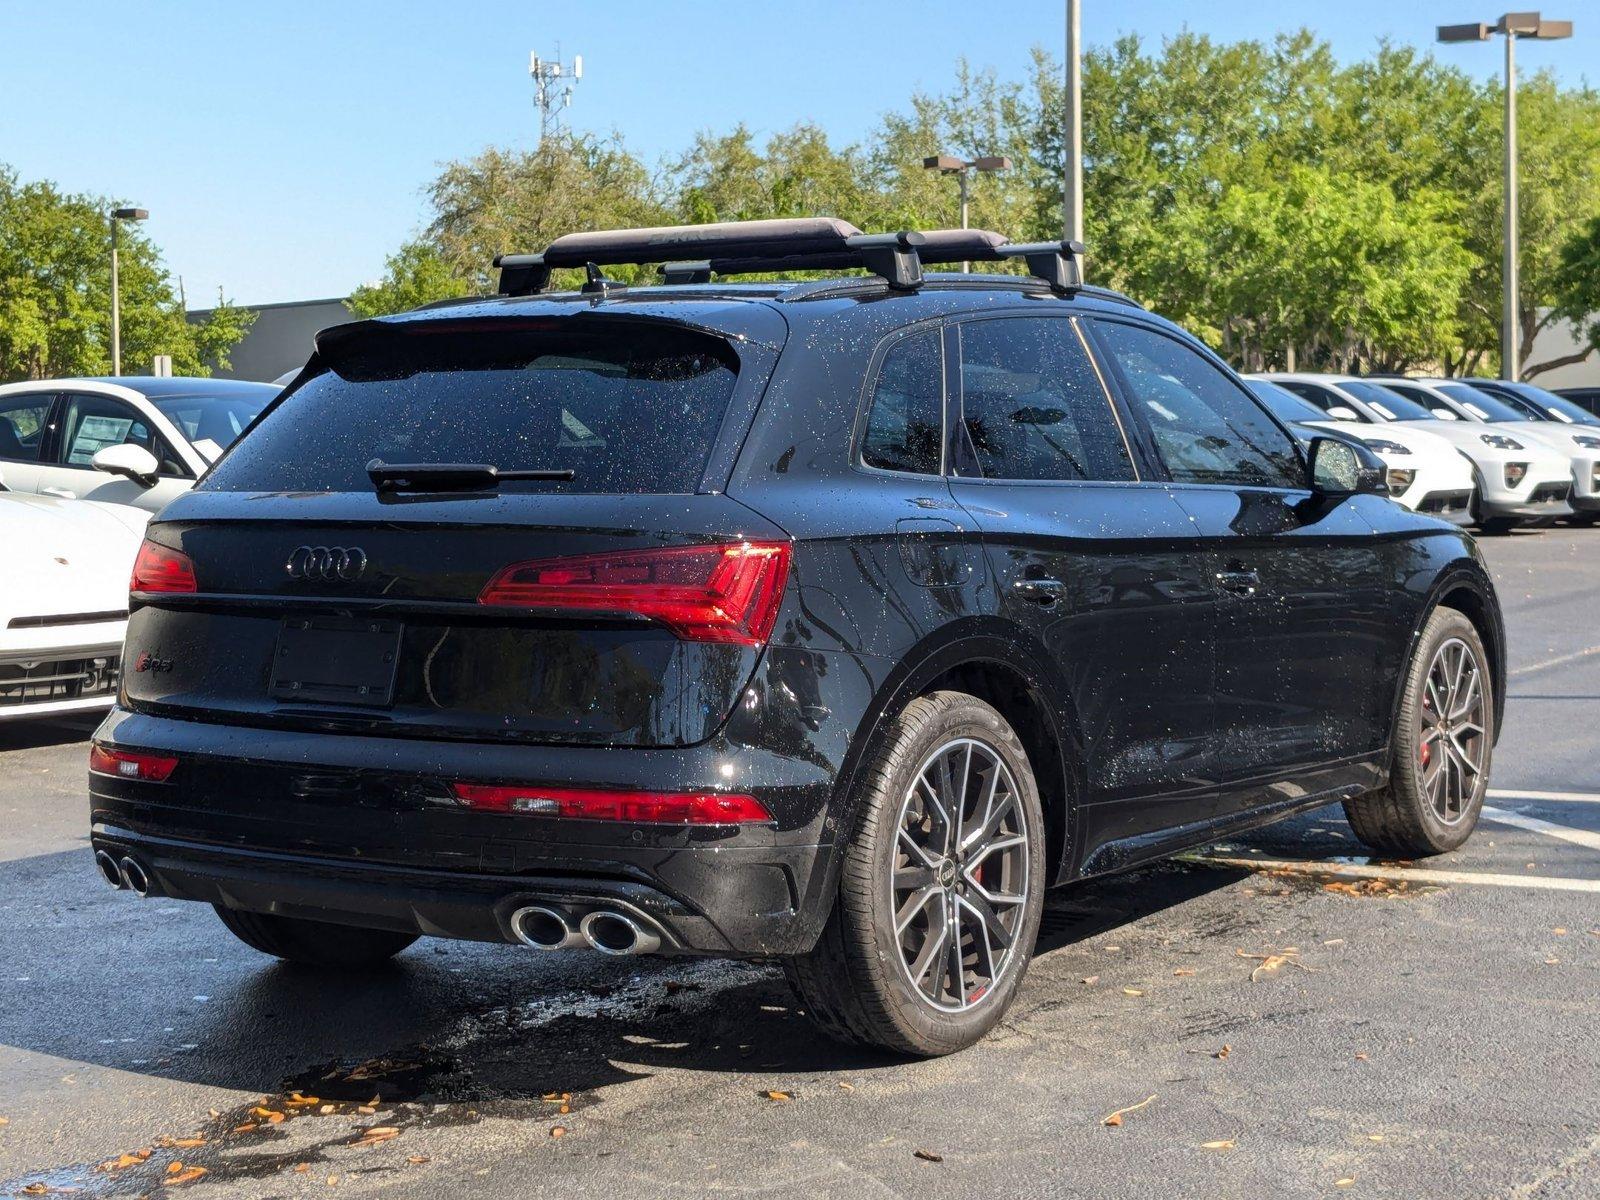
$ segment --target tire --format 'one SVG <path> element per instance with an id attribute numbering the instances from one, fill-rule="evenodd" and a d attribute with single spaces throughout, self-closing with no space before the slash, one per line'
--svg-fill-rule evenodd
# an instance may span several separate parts
<path id="1" fill-rule="evenodd" d="M 1582 527 L 1590 527 L 1600 522 L 1600 512 L 1590 511 L 1579 511 L 1568 515 L 1566 519 L 1570 525 Z"/>
<path id="2" fill-rule="evenodd" d="M 1478 532 L 1483 535 L 1490 536 L 1504 536 L 1508 535 L 1523 523 L 1517 518 L 1490 518 L 1477 521 Z"/>
<path id="3" fill-rule="evenodd" d="M 224 925 L 244 943 L 261 952 L 298 964 L 339 969 L 361 969 L 376 966 L 392 958 L 417 940 L 417 935 L 251 912 L 215 905 L 214 909 Z"/>
<path id="4" fill-rule="evenodd" d="M 1483 644 L 1473 624 L 1458 610 L 1440 607 L 1433 612 L 1426 623 L 1407 673 L 1394 725 L 1389 783 L 1383 788 L 1344 803 L 1346 817 L 1358 837 L 1374 850 L 1401 857 L 1419 857 L 1447 852 L 1463 845 L 1477 824 L 1490 775 L 1496 719 L 1493 682 Z M 1448 684 L 1452 671 L 1448 658 L 1432 688 L 1429 681 L 1445 653 L 1466 653 L 1477 682 L 1476 711 L 1469 711 L 1470 688 L 1465 680 L 1455 689 Z M 1434 711 L 1456 712 L 1442 727 L 1433 719 Z"/>
<path id="5" fill-rule="evenodd" d="M 1045 825 L 1034 774 L 1021 741 L 998 711 L 974 696 L 945 690 L 912 700 L 889 724 L 861 769 L 855 834 L 844 848 L 837 899 L 816 948 L 784 962 L 788 978 L 812 1018 L 835 1039 L 920 1056 L 937 1056 L 967 1048 L 985 1036 L 1010 1006 L 1032 957 L 1042 907 Z M 967 818 L 954 856 L 942 852 L 954 840 L 920 782 L 924 776 L 949 783 L 949 795 L 964 795 Z M 963 948 L 959 971 L 947 949 L 952 929 Z M 920 985 L 911 978 L 917 957 L 929 962 Z M 959 768 L 966 787 L 954 782 Z M 905 924 L 897 932 L 897 908 Z"/>

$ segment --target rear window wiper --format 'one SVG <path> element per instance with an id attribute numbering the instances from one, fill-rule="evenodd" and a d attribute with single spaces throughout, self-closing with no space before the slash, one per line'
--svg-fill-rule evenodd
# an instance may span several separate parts
<path id="1" fill-rule="evenodd" d="M 543 468 L 531 469 L 501 469 L 489 464 L 451 463 L 423 464 L 390 464 L 374 458 L 365 466 L 377 492 L 493 491 L 504 481 L 537 481 L 560 482 L 575 479 L 575 471 L 571 469 Z"/>

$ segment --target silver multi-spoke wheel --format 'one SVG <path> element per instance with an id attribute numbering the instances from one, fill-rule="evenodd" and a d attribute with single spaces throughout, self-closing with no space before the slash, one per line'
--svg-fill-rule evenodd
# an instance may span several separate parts
<path id="1" fill-rule="evenodd" d="M 900 965 L 913 987 L 927 1003 L 945 1012 L 960 1012 L 980 1003 L 1003 976 L 1016 950 L 1028 893 L 1031 831 L 1013 774 L 995 749 L 978 740 L 960 737 L 941 746 L 925 760 L 900 805 L 890 888 Z"/>
<path id="2" fill-rule="evenodd" d="M 1449 826 L 1467 817 L 1482 781 L 1486 748 L 1486 702 L 1483 676 L 1472 648 L 1459 637 L 1451 637 L 1437 648 L 1426 674 L 1419 714 L 1418 763 L 1424 795 L 1438 819 Z"/>

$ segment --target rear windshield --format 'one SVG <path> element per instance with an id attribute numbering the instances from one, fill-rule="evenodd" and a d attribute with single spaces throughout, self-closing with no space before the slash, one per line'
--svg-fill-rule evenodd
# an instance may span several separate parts
<path id="1" fill-rule="evenodd" d="M 374 458 L 392 464 L 472 463 L 511 469 L 572 470 L 572 480 L 505 482 L 501 490 L 583 493 L 691 493 L 701 480 L 736 381 L 737 358 L 724 340 L 688 329 L 613 321 L 578 331 L 569 318 L 506 331 L 465 328 L 441 321 L 379 329 L 337 341 L 322 355 L 330 367 L 273 407 L 219 464 L 203 485 L 209 491 L 359 491 L 373 488 L 365 466 Z"/>

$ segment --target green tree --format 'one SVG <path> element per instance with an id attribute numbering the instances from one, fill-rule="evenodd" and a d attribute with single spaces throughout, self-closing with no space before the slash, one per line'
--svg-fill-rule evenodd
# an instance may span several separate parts
<path id="1" fill-rule="evenodd" d="M 106 214 L 115 202 L 103 197 L 63 194 L 49 182 L 21 182 L 14 170 L 0 165 L 0 380 L 31 379 L 110 372 L 110 308 L 109 235 Z M 155 247 L 136 227 L 124 226 L 119 243 L 123 363 L 130 369 L 147 368 L 156 354 L 170 354 L 175 373 L 195 375 L 228 366 L 228 352 L 243 336 L 255 314 L 223 303 L 205 323 L 190 324 Z"/>
<path id="2" fill-rule="evenodd" d="M 470 294 L 470 285 L 467 279 L 453 271 L 437 247 L 418 238 L 407 243 L 386 259 L 384 276 L 378 283 L 358 286 L 346 303 L 357 317 L 367 318 L 405 311 L 433 302 Z"/>
<path id="3" fill-rule="evenodd" d="M 1563 244 L 1552 278 L 1552 287 L 1555 301 L 1551 315 L 1553 320 L 1570 322 L 1580 344 L 1579 352 L 1551 360 L 1544 366 L 1549 370 L 1583 361 L 1591 352 L 1600 352 L 1600 214 L 1595 214 Z"/>

